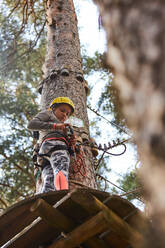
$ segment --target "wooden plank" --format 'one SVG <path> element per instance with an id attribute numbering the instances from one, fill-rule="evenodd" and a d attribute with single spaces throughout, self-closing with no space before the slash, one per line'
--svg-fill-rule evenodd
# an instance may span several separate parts
<path id="1" fill-rule="evenodd" d="M 27 228 L 21 232 L 18 236 L 14 238 L 9 242 L 5 245 L 4 244 L 3 248 L 35 248 L 44 243 L 46 243 L 50 241 L 55 237 L 61 236 L 60 235 L 60 231 L 59 231 L 56 229 L 47 225 L 44 220 L 40 220 L 36 223 L 34 223 L 29 226 L 29 228 Z"/>
<path id="2" fill-rule="evenodd" d="M 66 216 L 57 209 L 51 206 L 46 202 L 42 199 L 38 199 L 35 204 L 32 205 L 30 210 L 33 212 L 37 212 L 40 217 L 44 220 L 50 225 L 56 228 L 61 231 L 65 232 L 69 232 L 73 230 L 78 224 L 74 223 L 74 221 Z M 88 247 L 94 248 L 107 247 L 103 241 L 96 237 L 92 237 L 90 240 L 86 241 L 87 248 Z M 62 201 L 61 201 L 62 203 L 64 202 Z"/>
<path id="3" fill-rule="evenodd" d="M 6 243 L 8 241 L 9 241 L 8 237 L 5 237 L 5 234 L 8 233 L 8 229 L 9 229 L 11 225 L 13 228 L 11 231 L 12 235 L 11 236 L 12 239 L 14 233 L 17 234 L 18 232 L 15 233 L 15 229 L 17 229 L 17 219 L 15 223 L 14 221 L 13 227 L 11 224 L 12 224 L 11 220 L 18 208 L 21 207 L 20 210 L 24 205 L 25 209 L 28 205 L 28 210 L 31 214 L 27 216 L 34 215 L 34 213 L 30 212 L 30 208 L 31 204 L 34 204 L 34 200 L 40 198 L 38 197 L 42 197 L 42 199 L 45 199 L 48 203 L 52 204 L 56 202 L 55 206 L 64 210 L 67 210 L 68 213 L 72 211 L 71 215 L 74 216 L 75 212 L 75 207 L 77 210 L 77 214 L 79 210 L 75 204 L 70 198 L 70 192 L 68 195 L 68 191 L 57 191 L 53 192 L 50 192 L 45 194 L 41 194 L 36 196 L 29 199 L 24 200 L 14 205 L 5 212 L 4 215 L 0 216 L 0 226 L 5 228 L 0 229 L 0 234 L 4 231 L 4 235 L 5 243 L 2 239 L 2 244 Z M 32 248 L 36 248 L 36 246 L 43 243 L 56 238 L 60 235 L 60 231 L 56 229 L 52 228 L 49 227 L 45 221 L 41 220 L 39 222 L 31 224 L 29 229 L 23 230 L 25 231 L 19 230 L 22 232 L 14 238 L 13 238 L 11 242 L 6 245 L 5 248 L 23 248 L 21 247 L 27 248 L 31 247 Z M 91 246 L 94 242 L 94 238 L 91 242 L 90 247 L 94 247 L 95 246 Z M 79 221 L 78 216 L 76 215 L 77 216 L 72 219 L 77 219 L 78 223 Z M 101 246 L 104 248 L 108 247 L 104 245 Z M 98 243 L 101 243 L 101 241 L 97 239 Z M 21 219 L 22 223 L 24 222 L 24 219 Z M 72 210 L 73 204 L 74 205 L 73 212 Z M 1 220 L 3 220 L 2 222 L 2 226 L 1 224 Z M 19 219 L 19 214 L 17 216 Z M 5 219 L 7 220 L 5 222 L 4 219 Z M 70 203 L 72 203 L 71 205 L 70 207 Z M 67 208 L 64 207 L 67 206 Z M 83 216 L 85 216 L 84 213 Z M 80 215 L 82 218 L 81 214 Z"/>
<path id="4" fill-rule="evenodd" d="M 86 208 L 84 207 L 89 214 L 93 215 L 93 213 L 97 214 L 100 210 L 90 204 L 90 207 L 88 207 L 88 203 L 90 202 L 90 199 L 88 199 L 88 195 L 92 195 L 104 202 L 106 202 L 106 206 L 109 208 L 120 217 L 125 220 L 129 225 L 137 231 L 142 234 L 144 234 L 148 228 L 149 224 L 150 225 L 149 221 L 140 210 L 135 207 L 131 202 L 116 195 L 111 195 L 106 192 L 103 192 L 91 190 L 87 190 L 85 191 L 81 189 L 78 189 L 76 193 L 77 195 L 77 200 L 79 197 L 79 201 L 82 197 L 85 201 L 86 198 L 87 207 Z M 105 236 L 104 237 L 100 236 L 104 241 L 113 247 L 122 247 L 124 248 L 128 246 L 128 241 L 124 240 L 116 233 L 112 230 Z M 74 195 L 73 193 L 73 195 L 72 199 Z"/>
<path id="5" fill-rule="evenodd" d="M 101 202 L 105 202 L 104 204 L 108 207 L 115 213 L 122 218 L 123 218 L 129 214 L 131 211 L 136 209 L 138 213 L 139 212 L 142 212 L 136 208 L 132 203 L 125 199 L 117 195 L 112 195 L 107 192 L 105 192 L 97 190 L 93 190 L 89 189 L 91 190 L 86 190 L 87 194 L 91 194 L 101 201 Z M 80 189 L 77 190 L 79 190 L 79 194 L 86 194 L 84 190 Z M 135 214 L 136 216 L 136 213 Z"/>
<path id="6" fill-rule="evenodd" d="M 105 218 L 103 211 L 101 211 L 95 216 L 91 218 L 87 221 L 81 225 L 79 226 L 70 233 L 67 236 L 67 237 L 60 240 L 48 247 L 51 248 L 70 248 L 75 247 L 79 245 L 93 236 L 104 231 L 108 228 L 108 224 Z"/>
<path id="7" fill-rule="evenodd" d="M 105 241 L 96 236 L 93 236 L 87 240 L 82 244 L 86 246 L 84 247 L 95 248 L 110 248 L 110 246 L 106 243 L 105 242 Z"/>
<path id="8" fill-rule="evenodd" d="M 21 206 L 23 207 L 17 209 L 16 214 L 15 216 L 13 212 L 13 218 L 11 218 L 9 224 L 1 225 L 4 227 L 0 229 L 0 246 L 5 243 L 13 237 L 18 233 L 20 232 L 33 221 L 35 220 L 37 216 L 33 213 L 29 214 L 30 213 L 29 208 L 31 204 L 30 203 L 25 206 Z M 19 211 L 20 209 L 20 213 Z M 11 221 L 12 219 L 12 223 Z"/>
<path id="9" fill-rule="evenodd" d="M 64 231 L 64 232 L 69 230 L 69 231 L 73 229 L 76 225 L 71 219 L 67 217 L 58 210 L 59 209 L 54 208 L 51 206 L 46 202 L 42 199 L 38 199 L 31 207 L 30 209 L 33 213 L 34 212 L 38 213 L 38 217 L 39 216 L 44 220 L 50 225 L 53 226 L 59 230 Z"/>
<path id="10" fill-rule="evenodd" d="M 66 191 L 59 191 L 51 192 L 33 196 L 33 197 L 24 200 L 15 204 L 5 211 L 0 217 L 0 246 L 2 245 L 13 237 L 18 233 L 20 232 L 34 220 L 35 220 L 36 216 L 34 216 L 34 213 L 30 212 L 30 205 L 34 203 L 36 199 L 41 198 L 42 198 L 52 205 L 56 202 L 58 202 L 61 198 L 65 196 L 67 199 L 67 194 L 69 193 L 70 195 L 70 192 L 65 190 Z M 85 214 L 80 210 L 82 209 L 77 208 L 77 212 L 76 210 L 72 201 L 73 200 L 68 200 L 64 203 L 66 204 L 59 203 L 60 209 L 61 210 L 66 212 L 67 216 L 70 216 L 75 222 L 78 218 L 81 223 L 81 220 L 85 219 Z M 79 189 L 80 195 L 83 193 L 91 193 L 101 200 L 103 200 L 109 196 L 108 192 L 104 192 L 92 189 Z M 125 206 L 123 208 L 123 203 L 121 208 L 119 208 L 121 201 L 121 199 L 112 199 L 111 206 L 113 202 L 114 204 L 114 209 L 120 209 L 121 214 L 123 210 L 129 206 L 128 201 L 124 202 Z M 73 214 L 71 213 L 70 208 L 73 207 Z"/>
<path id="11" fill-rule="evenodd" d="M 109 224 L 109 227 L 115 232 L 123 239 L 127 241 L 134 247 L 134 245 L 143 241 L 143 236 L 138 232 L 134 229 L 127 223 L 123 220 L 110 209 L 95 197 L 90 194 L 82 194 L 80 195 L 78 191 L 75 191 L 71 196 L 72 200 L 73 200 L 85 208 L 86 211 L 90 213 L 97 212 L 102 210 L 105 218 Z"/>
<path id="12" fill-rule="evenodd" d="M 51 204 L 54 204 L 69 192 L 65 190 L 66 191 L 58 191 L 46 193 L 34 196 L 17 203 L 12 206 L 5 211 L 0 217 L 0 246 L 1 246 L 11 239 L 29 225 L 37 218 L 36 214 L 31 212 L 30 210 L 30 206 L 34 203 L 36 199 L 41 198 L 41 197 L 47 201 Z"/>
<path id="13" fill-rule="evenodd" d="M 107 235 L 103 236 L 101 235 L 102 238 L 105 242 L 110 244 L 110 247 L 117 248 L 130 248 L 130 246 L 128 242 L 129 241 L 124 240 L 118 235 L 111 230 L 110 230 L 109 234 L 107 231 Z"/>
<path id="14" fill-rule="evenodd" d="M 20 229 L 23 228 L 27 217 L 27 222 L 26 224 L 33 220 L 30 216 L 35 216 L 33 215 L 37 213 L 30 212 L 30 208 L 31 204 L 34 204 L 35 200 L 41 197 L 43 199 L 51 205 L 55 204 L 56 208 L 65 215 L 71 219 L 74 223 L 79 224 L 86 220 L 87 218 L 96 214 L 101 210 L 95 207 L 91 206 L 85 210 L 85 207 L 79 203 L 73 200 L 73 197 L 69 197 L 75 192 L 63 191 L 57 191 L 55 192 L 50 192 L 46 194 L 36 196 L 32 198 L 23 201 L 13 206 L 0 217 L 0 243 L 2 239 L 1 245 L 3 244 L 4 240 L 8 241 L 9 240 L 7 235 L 10 233 L 11 238 L 15 232 L 18 227 L 18 222 L 22 225 Z M 35 225 L 32 225 L 30 230 L 23 232 L 6 247 L 11 248 L 30 248 L 28 247 L 35 248 L 43 242 L 47 242 L 52 240 L 53 238 L 57 238 L 60 233 L 60 231 L 55 228 L 50 228 L 46 223 L 46 222 L 41 220 L 40 222 Z M 112 196 L 107 205 L 118 215 L 122 218 L 124 217 L 133 210 L 136 208 L 128 201 L 117 196 Z M 85 247 L 101 248 L 104 247 L 111 247 L 111 238 L 112 232 L 109 235 L 104 237 L 103 242 L 98 236 L 91 239 L 85 242 Z M 77 197 L 81 198 L 85 195 L 89 195 L 91 194 L 102 201 L 108 198 L 110 195 L 109 193 L 96 190 L 92 189 L 77 189 Z M 123 242 L 122 238 L 120 236 L 119 240 L 121 241 L 121 247 L 125 248 L 125 246 L 122 246 Z M 114 233 L 115 239 L 119 238 L 118 237 L 118 233 Z M 131 217 L 131 225 L 133 222 L 134 218 Z M 108 243 L 105 246 L 104 240 Z M 113 248 L 118 246 L 114 244 Z M 127 219 L 130 220 L 130 218 Z"/>

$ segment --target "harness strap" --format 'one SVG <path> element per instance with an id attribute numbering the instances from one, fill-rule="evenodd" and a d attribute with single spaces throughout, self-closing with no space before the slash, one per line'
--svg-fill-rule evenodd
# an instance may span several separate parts
<path id="1" fill-rule="evenodd" d="M 63 137 L 58 138 L 52 137 L 54 138 L 47 138 L 42 141 L 42 143 L 47 140 L 62 140 L 69 146 L 63 145 L 56 145 L 53 147 L 52 147 L 48 153 L 44 154 L 37 152 L 37 156 L 42 157 L 43 157 L 43 160 L 41 165 L 40 165 L 37 163 L 35 163 L 36 168 L 37 167 L 41 167 L 42 169 L 51 162 L 49 162 L 50 154 L 53 152 L 59 150 L 68 150 L 69 153 L 71 154 L 71 153 L 70 149 L 69 144 L 65 138 Z"/>
<path id="2" fill-rule="evenodd" d="M 48 153 L 49 154 L 42 154 L 38 153 L 38 156 L 42 157 L 45 156 L 50 157 L 49 153 L 52 153 L 53 151 L 62 150 L 68 150 L 68 147 L 64 145 L 56 145 L 51 149 L 50 150 Z"/>
<path id="3" fill-rule="evenodd" d="M 64 141 L 69 147 L 69 142 L 63 137 L 53 137 L 51 138 L 46 138 L 42 141 L 41 145 L 44 141 L 49 140 L 60 140 Z"/>

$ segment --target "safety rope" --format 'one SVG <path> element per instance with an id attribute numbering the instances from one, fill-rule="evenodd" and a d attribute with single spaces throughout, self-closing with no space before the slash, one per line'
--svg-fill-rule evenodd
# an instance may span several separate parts
<path id="1" fill-rule="evenodd" d="M 84 161 L 84 151 L 83 153 L 82 149 L 80 149 L 79 153 L 76 153 L 76 159 L 74 159 L 74 162 L 73 169 L 75 173 L 79 173 L 81 176 L 86 177 L 86 167 Z"/>
<path id="2" fill-rule="evenodd" d="M 104 119 L 109 123 L 114 126 L 118 128 L 125 133 L 130 136 L 131 136 L 127 131 L 123 129 L 124 128 L 114 122 L 109 120 L 103 116 L 97 111 L 98 110 L 93 109 L 88 103 L 87 108 L 90 110 L 98 116 Z"/>
<path id="3" fill-rule="evenodd" d="M 134 190 L 130 191 L 128 191 L 128 192 L 123 189 L 115 184 L 113 183 L 109 180 L 97 173 L 96 174 L 96 178 L 97 176 L 100 180 L 104 180 L 106 182 L 110 183 L 110 184 L 124 192 L 126 193 L 119 195 L 120 197 L 130 195 L 128 194 L 132 194 L 135 193 L 140 192 L 142 191 L 142 187 L 140 187 Z M 105 203 L 110 200 L 112 196 L 108 197 L 107 199 L 105 199 L 104 203 Z M 144 202 L 142 200 L 137 197 L 134 198 L 142 202 L 143 204 Z"/>
<path id="4" fill-rule="evenodd" d="M 142 187 L 138 187 L 140 188 L 137 188 L 133 190 L 120 195 L 118 196 L 124 196 L 134 193 L 141 192 L 142 191 Z"/>
<path id="5" fill-rule="evenodd" d="M 101 180 L 103 180 L 111 184 L 117 188 L 125 192 L 126 194 L 126 191 L 115 184 L 113 183 L 109 180 L 97 173 L 96 172 L 96 177 L 97 177 Z"/>

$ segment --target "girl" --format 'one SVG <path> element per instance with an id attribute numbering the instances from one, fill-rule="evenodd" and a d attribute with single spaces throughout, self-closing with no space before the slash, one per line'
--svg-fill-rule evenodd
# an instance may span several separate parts
<path id="1" fill-rule="evenodd" d="M 48 159 L 50 163 L 46 163 L 42 170 L 42 176 L 43 184 L 41 188 L 39 193 L 43 193 L 45 192 L 57 190 L 68 189 L 68 176 L 70 160 L 69 150 L 70 146 L 75 146 L 76 142 L 75 134 L 73 135 L 69 141 L 66 135 L 66 129 L 69 124 L 64 123 L 74 112 L 75 107 L 71 99 L 67 97 L 56 97 L 52 102 L 48 110 L 42 111 L 36 115 L 28 125 L 28 128 L 31 130 L 40 132 L 40 141 L 39 139 L 40 145 L 39 156 Z"/>

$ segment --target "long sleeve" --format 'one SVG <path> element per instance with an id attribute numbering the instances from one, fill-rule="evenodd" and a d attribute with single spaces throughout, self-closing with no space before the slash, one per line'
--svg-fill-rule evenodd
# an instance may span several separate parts
<path id="1" fill-rule="evenodd" d="M 29 123 L 27 127 L 29 129 L 33 131 L 39 131 L 39 142 L 41 143 L 45 138 L 58 137 L 64 137 L 64 135 L 62 131 L 60 130 L 57 131 L 53 129 L 53 124 L 56 123 L 60 123 L 60 122 L 53 113 L 54 112 L 46 110 L 38 113 Z"/>
<path id="2" fill-rule="evenodd" d="M 29 123 L 27 127 L 28 127 L 28 129 L 35 131 L 52 131 L 53 129 L 53 123 L 54 125 L 55 121 L 51 120 L 49 111 L 42 111 L 38 113 Z"/>

